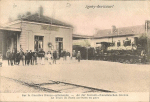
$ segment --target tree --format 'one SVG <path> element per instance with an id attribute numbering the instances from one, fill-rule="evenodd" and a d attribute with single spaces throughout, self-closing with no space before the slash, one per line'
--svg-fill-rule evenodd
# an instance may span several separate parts
<path id="1" fill-rule="evenodd" d="M 19 19 L 21 19 L 21 15 L 19 13 L 17 17 Z"/>
<path id="2" fill-rule="evenodd" d="M 146 34 L 141 34 L 143 35 L 140 35 L 138 40 L 138 44 L 144 48 L 147 49 L 147 38 Z"/>
<path id="3" fill-rule="evenodd" d="M 146 51 L 148 56 L 148 60 L 150 61 L 150 55 L 149 50 L 150 48 L 148 46 L 148 42 L 150 45 L 149 41 L 150 43 L 150 38 L 146 36 L 148 35 L 144 34 L 141 34 L 143 35 L 140 35 L 138 40 L 138 44 L 143 47 Z"/>
<path id="4" fill-rule="evenodd" d="M 10 17 L 8 19 L 10 23 L 12 20 L 12 18 Z"/>
<path id="5" fill-rule="evenodd" d="M 26 12 L 27 17 L 28 16 L 31 15 L 31 12 L 27 11 L 29 12 Z"/>

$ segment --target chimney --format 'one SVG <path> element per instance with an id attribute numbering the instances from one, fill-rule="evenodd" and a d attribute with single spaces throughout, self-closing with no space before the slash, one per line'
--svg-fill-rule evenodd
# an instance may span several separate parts
<path id="1" fill-rule="evenodd" d="M 115 25 L 112 25 L 111 33 L 115 33 L 116 31 L 117 30 Z"/>
<path id="2" fill-rule="evenodd" d="M 38 14 L 39 12 L 39 16 L 40 18 L 43 14 L 43 7 L 41 5 L 39 8 Z"/>

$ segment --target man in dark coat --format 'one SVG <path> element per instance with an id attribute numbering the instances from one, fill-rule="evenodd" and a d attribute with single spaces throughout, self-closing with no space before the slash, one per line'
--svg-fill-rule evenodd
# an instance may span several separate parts
<path id="1" fill-rule="evenodd" d="M 30 50 L 29 55 L 29 64 L 30 62 L 32 66 L 33 62 L 32 64 L 33 60 L 32 62 L 33 53 L 32 50 Z"/>
<path id="2" fill-rule="evenodd" d="M 20 52 L 20 57 L 21 57 L 20 59 L 22 62 L 23 67 L 25 64 L 25 55 L 23 51 L 23 49 L 21 49 Z"/>
<path id="3" fill-rule="evenodd" d="M 53 54 L 53 65 L 55 63 L 56 64 L 57 55 L 57 51 L 54 51 Z"/>
<path id="4" fill-rule="evenodd" d="M 33 52 L 33 61 L 32 59 L 33 63 L 34 66 L 34 64 L 37 65 L 37 60 L 38 54 L 36 50 Z"/>
<path id="5" fill-rule="evenodd" d="M 11 58 L 11 52 L 9 48 L 8 47 L 8 51 L 6 53 L 6 57 L 8 61 L 8 65 L 11 64 L 11 60 L 10 62 Z"/>
<path id="6" fill-rule="evenodd" d="M 72 55 L 72 59 L 75 60 L 76 58 L 76 54 L 75 50 L 73 50 Z"/>
<path id="7" fill-rule="evenodd" d="M 78 61 L 79 63 L 81 59 L 81 55 L 80 51 L 78 51 L 77 56 Z"/>
<path id="8" fill-rule="evenodd" d="M 28 62 L 29 58 L 29 54 L 28 50 L 26 50 L 25 55 L 25 66 L 26 64 L 29 65 L 29 60 Z"/>
<path id="9" fill-rule="evenodd" d="M 20 57 L 20 52 L 18 50 L 15 56 L 16 58 L 16 64 L 19 65 L 20 63 L 21 55 Z"/>
<path id="10" fill-rule="evenodd" d="M 11 66 L 13 66 L 13 61 L 15 65 L 15 53 L 13 49 L 12 52 L 10 56 Z"/>
<path id="11" fill-rule="evenodd" d="M 40 59 L 41 62 L 40 62 L 43 66 L 44 64 L 45 52 L 44 53 L 43 49 L 41 49 L 38 54 L 40 58 Z"/>
<path id="12" fill-rule="evenodd" d="M 67 53 L 66 50 L 64 50 L 62 56 L 63 54 L 63 60 L 66 60 Z"/>

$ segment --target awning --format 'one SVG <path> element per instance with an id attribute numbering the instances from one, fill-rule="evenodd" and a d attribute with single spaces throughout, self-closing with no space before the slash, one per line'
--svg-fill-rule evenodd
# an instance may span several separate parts
<path id="1" fill-rule="evenodd" d="M 0 27 L 0 30 L 7 31 L 17 31 L 21 32 L 21 28 L 17 28 L 7 27 Z"/>

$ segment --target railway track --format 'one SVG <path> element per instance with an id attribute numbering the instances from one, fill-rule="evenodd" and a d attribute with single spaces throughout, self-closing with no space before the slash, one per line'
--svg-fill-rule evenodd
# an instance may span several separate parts
<path id="1" fill-rule="evenodd" d="M 49 81 L 45 83 L 41 83 L 37 84 L 36 82 L 36 84 L 22 81 L 20 80 L 7 77 L 2 76 L 0 76 L 9 80 L 12 80 L 23 85 L 34 88 L 35 89 L 41 90 L 46 92 L 55 93 L 92 93 L 96 92 L 94 93 L 98 92 L 96 93 L 103 92 L 114 92 L 112 91 L 101 89 L 95 88 L 81 85 L 77 85 L 77 84 L 70 83 L 59 81 L 49 80 Z"/>

